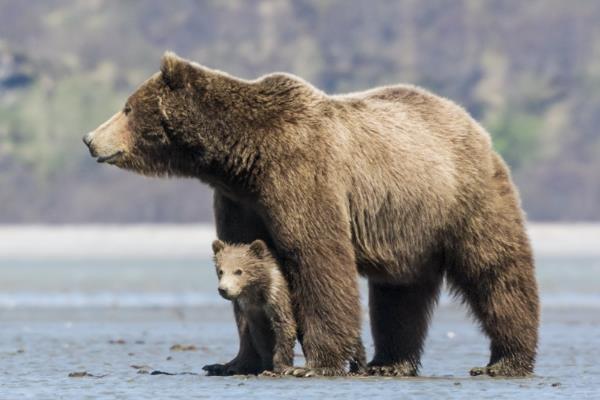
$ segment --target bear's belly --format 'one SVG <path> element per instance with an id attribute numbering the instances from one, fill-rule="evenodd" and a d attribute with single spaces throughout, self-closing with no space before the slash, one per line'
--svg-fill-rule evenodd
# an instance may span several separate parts
<path id="1" fill-rule="evenodd" d="M 443 246 L 439 239 L 441 236 L 443 216 L 439 214 L 435 216 L 435 210 L 427 210 L 417 204 L 397 199 L 390 195 L 385 195 L 379 200 L 371 198 L 367 206 L 357 204 L 351 200 L 350 207 L 352 237 L 359 274 L 374 281 L 391 282 L 402 284 L 409 284 L 422 278 L 436 268 L 436 262 Z"/>

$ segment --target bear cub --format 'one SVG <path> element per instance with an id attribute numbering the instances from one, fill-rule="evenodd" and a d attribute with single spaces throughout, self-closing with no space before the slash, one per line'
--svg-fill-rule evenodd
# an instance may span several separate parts
<path id="1" fill-rule="evenodd" d="M 212 245 L 216 270 L 219 281 L 218 291 L 222 297 L 233 302 L 235 309 L 239 311 L 242 320 L 246 326 L 240 326 L 240 329 L 248 329 L 252 345 L 260 358 L 260 364 L 252 373 L 258 374 L 266 372 L 283 373 L 293 365 L 294 348 L 297 332 L 288 285 L 274 256 L 262 240 L 256 240 L 249 245 L 230 245 L 216 239 Z M 233 371 L 228 371 L 227 364 L 212 364 L 203 368 L 210 375 L 232 375 Z"/>

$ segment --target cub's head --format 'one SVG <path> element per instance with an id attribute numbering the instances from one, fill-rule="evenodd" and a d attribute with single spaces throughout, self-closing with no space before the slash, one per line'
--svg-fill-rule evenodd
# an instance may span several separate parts
<path id="1" fill-rule="evenodd" d="M 224 299 L 234 300 L 240 296 L 256 288 L 268 278 L 269 267 L 274 264 L 274 259 L 265 242 L 261 240 L 256 240 L 249 245 L 229 245 L 219 240 L 215 240 L 212 245 L 216 270 L 219 281 L 218 291 Z"/>
<path id="2" fill-rule="evenodd" d="M 221 152 L 223 139 L 232 127 L 226 125 L 220 117 L 227 112 L 229 93 L 239 94 L 243 87 L 248 84 L 219 72 L 201 66 L 178 57 L 171 53 L 165 53 L 162 59 L 160 70 L 140 86 L 127 100 L 122 109 L 93 131 L 85 135 L 83 139 L 91 154 L 98 162 L 106 163 L 147 175 L 192 175 L 203 163 L 210 164 L 213 156 Z"/>

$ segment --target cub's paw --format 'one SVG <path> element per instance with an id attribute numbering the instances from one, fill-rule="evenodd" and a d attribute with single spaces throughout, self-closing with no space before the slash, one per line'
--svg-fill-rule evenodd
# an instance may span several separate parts
<path id="1" fill-rule="evenodd" d="M 389 365 L 378 365 L 370 363 L 367 367 L 367 374 L 372 376 L 395 377 L 412 377 L 417 376 L 417 368 L 414 366 L 407 362 L 398 363 Z"/>
<path id="2" fill-rule="evenodd" d="M 209 365 L 205 365 L 202 369 L 207 372 L 207 376 L 222 376 L 233 375 L 230 373 L 228 373 L 228 366 L 225 364 L 211 364 Z"/>
<path id="3" fill-rule="evenodd" d="M 225 364 L 213 364 L 204 366 L 203 370 L 207 371 L 207 376 L 221 376 L 244 375 L 256 375 L 260 374 L 264 370 L 258 365 L 247 363 L 227 363 Z"/>
<path id="4" fill-rule="evenodd" d="M 322 376 L 346 376 L 347 374 L 346 370 L 335 368 L 319 368 L 297 367 L 290 367 L 283 370 L 282 374 L 291 376 L 307 378 L 311 377 Z"/>

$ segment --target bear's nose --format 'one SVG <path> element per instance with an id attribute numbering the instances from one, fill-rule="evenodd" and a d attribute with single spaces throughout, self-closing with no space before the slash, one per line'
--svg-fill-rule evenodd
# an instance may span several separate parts
<path id="1" fill-rule="evenodd" d="M 89 147 L 91 144 L 92 140 L 93 132 L 89 132 L 83 137 L 83 141 L 85 145 Z"/>
<path id="2" fill-rule="evenodd" d="M 222 288 L 218 288 L 218 291 L 221 296 L 226 299 L 228 299 L 227 291 L 226 290 Z"/>

